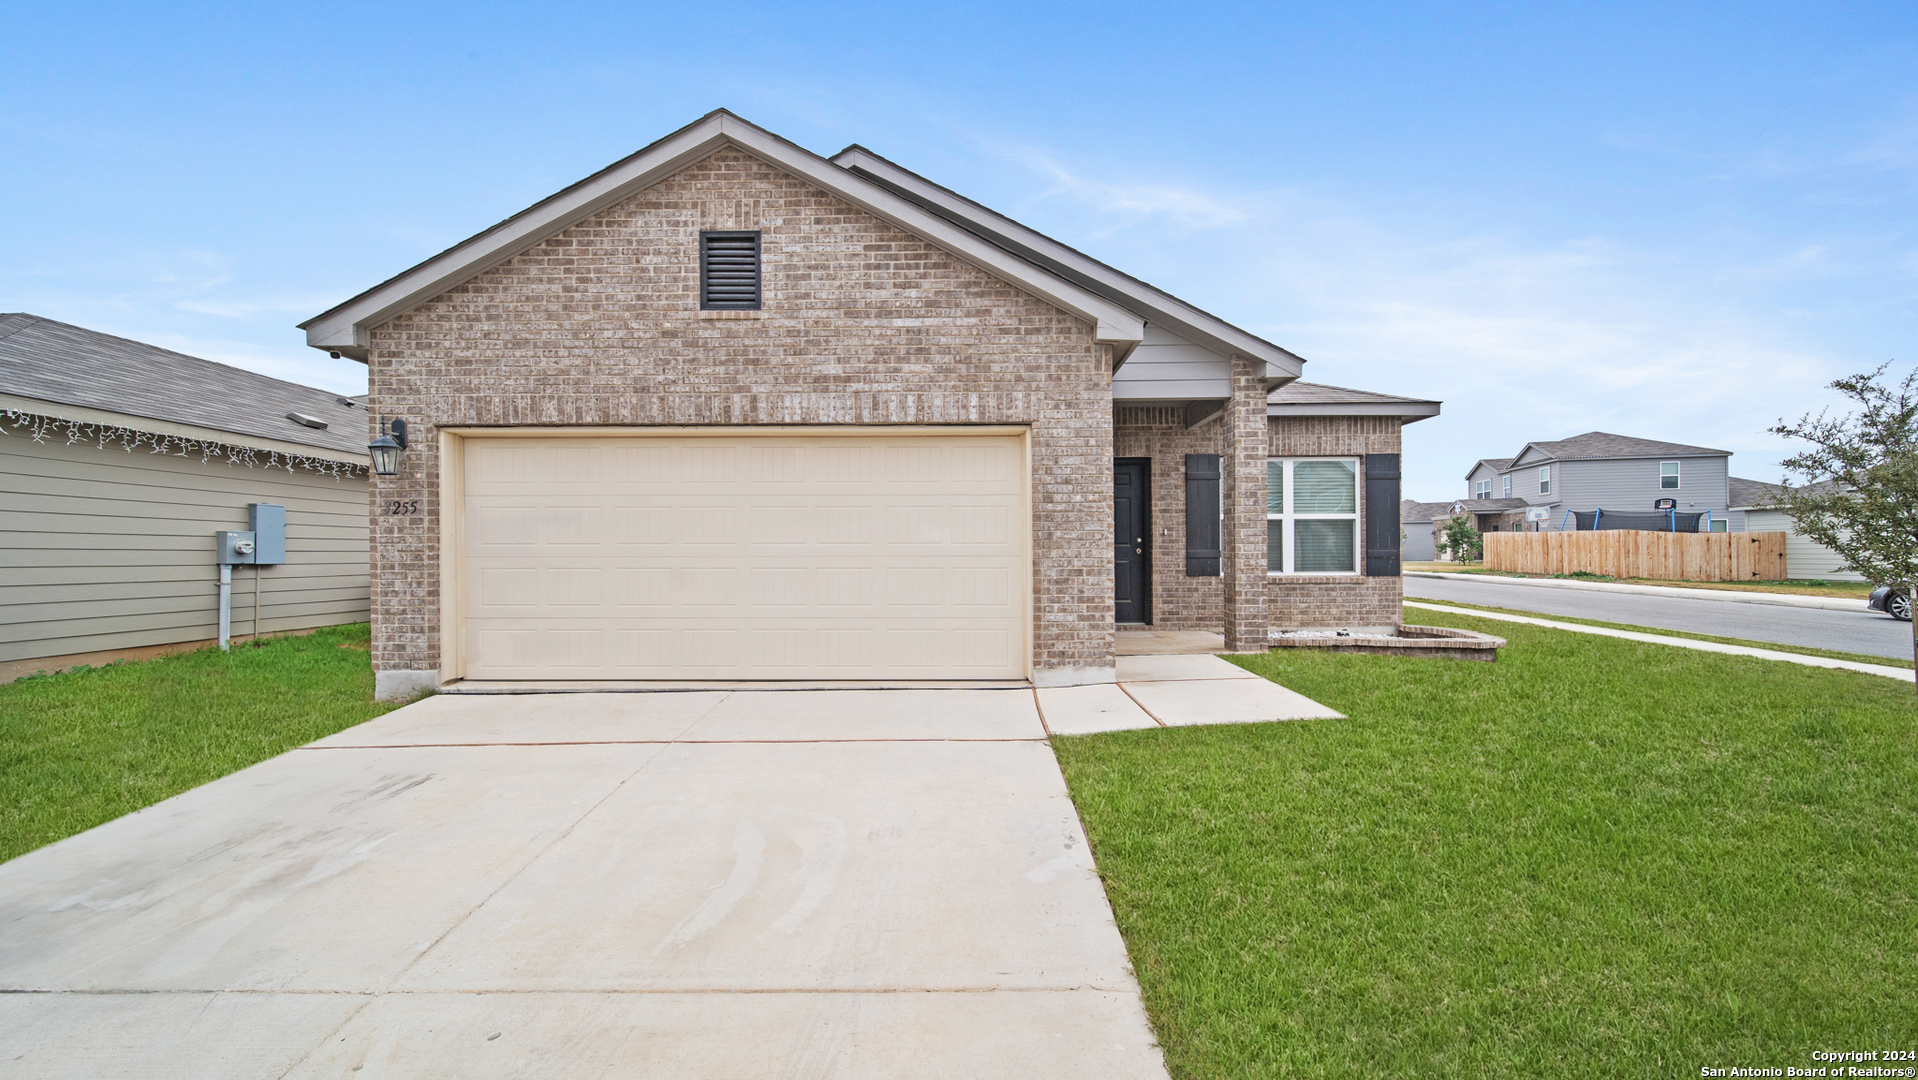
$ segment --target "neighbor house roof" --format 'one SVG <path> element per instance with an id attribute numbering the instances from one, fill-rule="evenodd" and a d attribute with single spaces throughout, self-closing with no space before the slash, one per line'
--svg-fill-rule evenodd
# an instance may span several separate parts
<path id="1" fill-rule="evenodd" d="M 1129 305 L 1115 302 L 1110 296 L 1041 266 L 866 177 L 834 163 L 721 109 L 302 324 L 311 346 L 363 359 L 372 327 L 433 298 L 624 199 L 729 146 L 767 162 L 1095 325 L 1097 341 L 1114 345 L 1122 359 L 1143 337 L 1145 293 Z M 1268 344 L 1264 348 L 1287 366 L 1280 377 L 1297 377 L 1299 360 Z"/>
<path id="2" fill-rule="evenodd" d="M 1452 507 L 1459 507 L 1463 513 L 1487 513 L 1506 510 L 1527 508 L 1533 504 L 1522 498 L 1475 499 L 1454 500 L 1446 505 L 1448 514 Z"/>
<path id="3" fill-rule="evenodd" d="M 1469 480 L 1474 473 L 1482 466 L 1490 466 L 1494 472 L 1500 472 L 1506 469 L 1513 459 L 1507 458 L 1501 459 L 1492 458 L 1488 459 L 1479 459 L 1468 471 L 1465 478 Z"/>
<path id="4" fill-rule="evenodd" d="M 1402 523 L 1428 523 L 1442 517 L 1449 517 L 1454 502 L 1422 502 L 1411 500 L 1402 500 L 1400 518 Z"/>
<path id="5" fill-rule="evenodd" d="M 0 406 L 33 413 L 37 404 L 63 406 L 62 417 L 86 422 L 125 423 L 82 413 L 93 412 L 145 419 L 197 430 L 161 432 L 207 438 L 223 434 L 247 436 L 271 449 L 326 451 L 322 456 L 366 460 L 366 410 L 331 392 L 273 378 L 155 346 L 24 313 L 0 314 Z M 316 428 L 287 418 L 295 412 L 326 426 Z"/>
<path id="6" fill-rule="evenodd" d="M 1408 423 L 1439 414 L 1441 402 L 1402 397 L 1321 384 L 1294 381 L 1268 394 L 1268 416 L 1367 415 L 1394 416 Z"/>
<path id="7" fill-rule="evenodd" d="M 1733 477 L 1729 479 L 1729 509 L 1762 509 L 1778 506 L 1785 489 L 1783 484 L 1765 482 Z M 1829 479 L 1805 486 L 1810 492 L 1824 492 L 1830 490 L 1834 482 Z"/>
<path id="8" fill-rule="evenodd" d="M 1635 458 L 1695 456 L 1730 456 L 1730 451 L 1625 436 L 1594 431 L 1563 440 L 1530 442 L 1507 466 L 1533 454 L 1532 461 L 1559 460 L 1591 460 Z"/>

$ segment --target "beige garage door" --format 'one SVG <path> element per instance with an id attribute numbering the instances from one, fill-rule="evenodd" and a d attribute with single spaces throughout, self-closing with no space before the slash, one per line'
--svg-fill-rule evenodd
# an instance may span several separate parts
<path id="1" fill-rule="evenodd" d="M 1026 675 L 1028 523 L 1024 451 L 1018 436 L 952 434 L 781 436 L 469 437 L 463 443 L 462 591 L 464 676 L 473 679 L 997 679 Z"/>

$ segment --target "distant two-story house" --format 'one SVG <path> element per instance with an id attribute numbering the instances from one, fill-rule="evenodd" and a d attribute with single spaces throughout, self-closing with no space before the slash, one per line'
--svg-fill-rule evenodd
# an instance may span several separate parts
<path id="1" fill-rule="evenodd" d="M 1729 451 L 1595 432 L 1563 440 L 1530 442 L 1513 458 L 1479 459 L 1467 474 L 1467 498 L 1459 504 L 1463 512 L 1474 514 L 1480 531 L 1509 531 L 1523 526 L 1527 508 L 1547 507 L 1550 517 L 1535 526 L 1545 531 L 1576 528 L 1573 514 L 1600 510 L 1636 514 L 1653 512 L 1665 499 L 1680 514 L 1704 513 L 1711 531 L 1744 531 L 1743 509 L 1733 510 L 1729 474 Z"/>

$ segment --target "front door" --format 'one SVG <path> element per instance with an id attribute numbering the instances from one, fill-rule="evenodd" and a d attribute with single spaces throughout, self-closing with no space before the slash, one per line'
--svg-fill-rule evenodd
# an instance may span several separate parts
<path id="1" fill-rule="evenodd" d="M 1123 458 L 1115 460 L 1115 621 L 1119 623 L 1151 623 L 1149 458 Z"/>

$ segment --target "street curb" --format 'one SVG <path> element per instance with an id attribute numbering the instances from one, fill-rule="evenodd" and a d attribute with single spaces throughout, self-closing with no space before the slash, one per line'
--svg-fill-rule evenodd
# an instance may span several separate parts
<path id="1" fill-rule="evenodd" d="M 1823 657 L 1681 638 L 1499 613 L 1452 607 L 1415 601 L 1405 601 L 1406 606 L 1426 610 L 1543 627 L 1559 630 L 1670 646 L 1698 651 L 1750 657 L 1823 668 L 1852 671 L 1891 678 L 1910 684 L 1918 674 L 1910 669 Z"/>
<path id="2" fill-rule="evenodd" d="M 1662 596 L 1711 601 L 1863 612 L 1870 612 L 1864 600 L 1813 597 L 1784 594 L 1746 592 L 1554 579 L 1512 578 L 1486 575 L 1407 570 L 1402 576 L 1442 580 L 1471 580 L 1518 586 Z"/>

